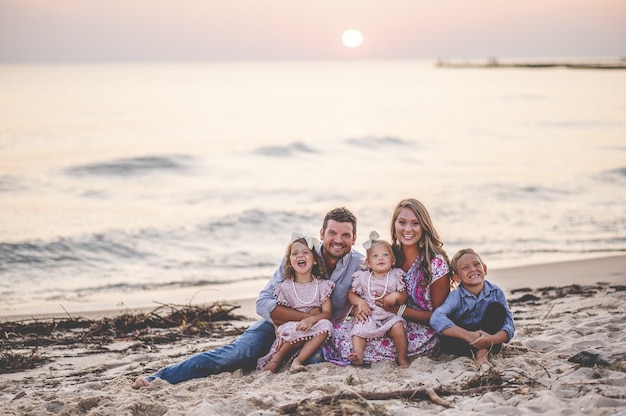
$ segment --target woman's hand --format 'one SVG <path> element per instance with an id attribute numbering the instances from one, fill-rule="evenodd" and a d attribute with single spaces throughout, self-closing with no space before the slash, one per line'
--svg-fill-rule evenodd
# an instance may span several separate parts
<path id="1" fill-rule="evenodd" d="M 383 303 L 383 308 L 386 310 L 390 310 L 389 308 L 395 305 L 397 305 L 401 302 L 398 302 L 399 294 L 396 292 L 389 294 L 382 299 Z"/>
<path id="2" fill-rule="evenodd" d="M 389 294 L 382 299 L 375 301 L 376 305 L 383 308 L 387 311 L 397 313 L 399 306 L 397 303 L 397 293 L 394 292 Z M 375 294 L 376 297 L 380 296 L 379 294 Z"/>

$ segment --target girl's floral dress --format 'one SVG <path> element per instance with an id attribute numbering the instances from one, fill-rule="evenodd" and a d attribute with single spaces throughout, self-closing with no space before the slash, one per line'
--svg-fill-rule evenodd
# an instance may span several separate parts
<path id="1" fill-rule="evenodd" d="M 329 298 L 334 288 L 334 283 L 329 280 L 325 280 L 314 278 L 312 282 L 303 284 L 293 282 L 292 280 L 286 279 L 275 287 L 274 294 L 279 305 L 287 306 L 302 312 L 308 312 L 314 307 L 320 307 L 325 300 Z M 301 340 L 312 338 L 322 333 L 331 333 L 333 326 L 331 320 L 323 319 L 314 324 L 307 332 L 296 329 L 298 321 L 289 321 L 281 325 L 276 328 L 276 339 L 271 348 L 269 353 L 257 361 L 257 369 L 261 369 L 267 365 L 271 360 L 273 356 L 285 342 L 294 343 Z"/>
<path id="2" fill-rule="evenodd" d="M 407 307 L 420 310 L 433 311 L 430 290 L 430 285 L 449 273 L 449 267 L 442 255 L 436 255 L 431 261 L 431 269 L 432 279 L 431 284 L 425 287 L 420 285 L 423 275 L 419 268 L 420 257 L 417 259 L 405 275 L 405 280 L 408 296 Z M 352 320 L 335 324 L 332 335 L 323 346 L 324 359 L 339 365 L 351 365 L 348 355 L 352 350 L 351 330 L 354 324 Z M 434 330 L 429 326 L 420 324 L 415 322 L 407 321 L 408 357 L 423 355 L 430 357 L 438 353 L 439 349 L 439 341 Z M 396 356 L 396 348 L 391 338 L 383 337 L 367 341 L 363 362 L 378 362 L 388 360 L 394 360 Z"/>
<path id="3" fill-rule="evenodd" d="M 405 285 L 403 279 L 404 273 L 402 269 L 398 268 L 392 268 L 385 278 L 376 278 L 372 276 L 369 270 L 359 271 L 353 275 L 352 291 L 364 299 L 370 308 L 372 313 L 366 321 L 356 322 L 352 327 L 352 335 L 367 339 L 368 340 L 383 337 L 390 330 L 392 326 L 398 322 L 405 324 L 405 319 L 392 312 L 386 311 L 383 307 L 377 306 L 374 302 L 378 299 L 373 293 L 380 293 L 381 298 L 386 294 L 394 292 L 405 292 Z"/>

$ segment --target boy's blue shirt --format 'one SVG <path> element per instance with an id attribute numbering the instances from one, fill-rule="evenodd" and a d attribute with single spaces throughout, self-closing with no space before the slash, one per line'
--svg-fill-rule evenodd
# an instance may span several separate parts
<path id="1" fill-rule="evenodd" d="M 507 332 L 508 336 L 507 343 L 513 337 L 515 329 L 514 325 L 513 316 L 507 302 L 503 291 L 497 286 L 489 281 L 485 280 L 483 290 L 476 296 L 470 292 L 461 285 L 455 290 L 451 291 L 443 304 L 433 312 L 430 321 L 431 326 L 439 335 L 444 330 L 453 326 L 457 325 L 467 329 L 475 330 L 479 328 L 481 320 L 488 305 L 493 302 L 497 302 L 503 305 L 506 311 L 506 317 L 504 325 L 501 329 Z"/>

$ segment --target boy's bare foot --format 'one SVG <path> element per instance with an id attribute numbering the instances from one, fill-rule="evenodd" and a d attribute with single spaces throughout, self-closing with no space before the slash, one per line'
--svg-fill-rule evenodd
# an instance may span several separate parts
<path id="1" fill-rule="evenodd" d="M 482 372 L 486 372 L 494 368 L 493 364 L 488 361 L 488 356 L 486 355 L 483 357 L 477 358 L 475 362 L 475 364 L 477 367 L 477 371 Z"/>
<path id="2" fill-rule="evenodd" d="M 132 387 L 134 388 L 132 389 L 138 389 L 149 386 L 151 384 L 150 383 L 147 379 L 143 377 L 140 377 L 136 379 Z"/>
<path id="3" fill-rule="evenodd" d="M 352 352 L 348 354 L 348 358 L 351 362 L 352 364 L 356 366 L 360 366 L 363 365 L 363 356 L 364 355 L 353 352 Z"/>
<path id="4" fill-rule="evenodd" d="M 269 371 L 273 373 L 276 373 L 280 367 L 281 366 L 281 362 L 279 361 L 271 360 L 263 369 L 263 371 Z"/>

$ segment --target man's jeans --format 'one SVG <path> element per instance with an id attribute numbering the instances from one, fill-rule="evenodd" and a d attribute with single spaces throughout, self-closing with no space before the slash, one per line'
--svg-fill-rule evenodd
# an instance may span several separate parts
<path id="1" fill-rule="evenodd" d="M 267 354 L 275 339 L 275 329 L 272 322 L 263 320 L 255 323 L 240 336 L 231 343 L 216 349 L 197 354 L 177 364 L 172 365 L 161 370 L 154 375 L 147 378 L 150 382 L 157 377 L 174 384 L 196 378 L 200 378 L 215 374 L 234 371 L 238 369 L 251 370 L 255 369 L 258 359 Z"/>

